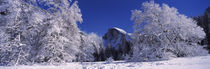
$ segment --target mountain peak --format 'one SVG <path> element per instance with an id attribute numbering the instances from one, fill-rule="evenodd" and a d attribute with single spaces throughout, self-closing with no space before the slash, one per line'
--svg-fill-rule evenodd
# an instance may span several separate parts
<path id="1" fill-rule="evenodd" d="M 122 56 L 129 53 L 129 52 L 131 48 L 131 44 L 130 40 L 127 39 L 130 38 L 130 34 L 129 36 L 128 33 L 122 29 L 115 27 L 111 28 L 110 28 L 107 33 L 103 36 L 104 45 L 106 48 L 105 52 L 107 55 L 107 57 L 112 57 L 110 56 L 114 57 L 115 60 L 122 59 Z M 119 55 L 116 55 L 117 54 Z"/>

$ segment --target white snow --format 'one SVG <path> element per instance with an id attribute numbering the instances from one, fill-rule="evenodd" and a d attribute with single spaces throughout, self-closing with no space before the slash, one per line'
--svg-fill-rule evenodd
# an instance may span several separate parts
<path id="1" fill-rule="evenodd" d="M 74 62 L 60 65 L 60 66 L 45 65 L 40 65 L 24 66 L 18 66 L 4 67 L 0 66 L 0 69 L 209 69 L 210 67 L 210 55 L 208 56 L 191 57 L 183 58 L 175 58 L 170 60 L 164 61 L 145 62 L 133 62 L 117 61 L 109 63 L 105 62 Z"/>
<path id="2" fill-rule="evenodd" d="M 115 27 L 112 28 L 115 29 L 124 34 L 128 33 L 122 29 Z"/>

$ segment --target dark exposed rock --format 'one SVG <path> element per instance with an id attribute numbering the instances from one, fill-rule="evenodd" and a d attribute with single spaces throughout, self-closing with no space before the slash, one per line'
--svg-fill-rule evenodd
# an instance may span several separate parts
<path id="1" fill-rule="evenodd" d="M 103 36 L 104 43 L 105 49 L 106 47 L 105 53 L 106 55 L 105 56 L 106 58 L 113 57 L 114 60 L 119 60 L 123 59 L 123 55 L 124 57 L 125 55 L 130 53 L 131 47 L 132 46 L 131 41 L 130 35 L 123 30 L 119 28 L 113 27 L 115 28 L 110 28 L 107 33 Z"/>

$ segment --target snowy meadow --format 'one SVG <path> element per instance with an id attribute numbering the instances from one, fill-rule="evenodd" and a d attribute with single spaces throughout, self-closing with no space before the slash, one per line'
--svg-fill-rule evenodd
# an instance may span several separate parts
<path id="1" fill-rule="evenodd" d="M 35 64 L 31 66 L 29 65 L 12 66 L 6 67 L 0 66 L 0 69 L 209 69 L 210 65 L 209 63 L 210 59 L 209 60 L 210 56 L 203 56 L 199 57 L 195 57 L 179 58 L 178 58 L 165 61 L 147 62 L 133 62 L 119 61 L 115 61 L 110 63 L 106 62 L 75 62 L 67 63 L 59 65 L 43 65 Z"/>
<path id="2" fill-rule="evenodd" d="M 131 19 L 134 23 L 133 24 L 133 33 L 128 33 L 122 29 L 115 27 L 108 29 L 108 32 L 102 37 L 94 33 L 87 33 L 83 31 L 78 27 L 78 23 L 83 23 L 82 13 L 77 0 L 0 0 L 0 69 L 206 69 L 210 68 L 210 58 L 209 53 L 210 47 L 208 44 L 208 33 L 206 33 L 206 28 L 200 25 L 199 18 L 192 18 L 179 13 L 175 7 L 171 7 L 166 4 L 160 4 L 155 2 L 154 0 L 143 2 L 141 6 L 141 9 L 131 10 Z"/>

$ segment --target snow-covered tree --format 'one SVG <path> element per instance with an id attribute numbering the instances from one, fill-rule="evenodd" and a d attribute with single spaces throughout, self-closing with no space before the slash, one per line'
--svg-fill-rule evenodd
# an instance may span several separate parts
<path id="1" fill-rule="evenodd" d="M 80 41 L 81 43 L 80 30 L 77 25 L 77 22 L 82 22 L 82 18 L 81 17 L 82 15 L 80 9 L 77 4 L 77 1 L 73 2 L 68 0 L 40 0 L 39 3 L 49 7 L 48 11 L 47 12 L 52 16 L 47 16 L 50 17 L 49 23 L 50 21 L 50 23 L 47 29 L 48 29 L 45 37 L 41 40 L 42 44 L 39 49 L 40 50 L 36 58 L 37 62 L 48 62 L 52 63 L 56 62 L 66 62 L 75 61 L 77 57 L 76 56 L 80 51 L 79 47 L 81 46 Z"/>
<path id="2" fill-rule="evenodd" d="M 40 43 L 39 41 L 43 35 L 45 29 L 44 29 L 47 24 L 46 23 L 47 20 L 45 16 L 48 14 L 44 12 L 44 11 L 37 7 L 31 5 L 23 0 L 13 0 L 15 1 L 9 0 L 1 0 L 1 12 L 5 14 L 0 15 L 1 23 L 1 31 L 0 48 L 2 49 L 0 52 L 2 53 L 0 56 L 2 57 L 1 60 L 1 64 L 9 65 L 20 64 L 27 64 L 32 62 L 34 60 L 30 58 L 34 57 L 37 53 L 37 49 L 40 45 Z"/>
<path id="3" fill-rule="evenodd" d="M 3 39 L 0 39 L 1 43 L 0 42 L 1 55 L 0 55 L 1 57 L 0 62 L 1 60 L 1 64 L 10 65 L 20 64 L 21 62 L 25 62 L 27 61 L 26 56 L 27 58 L 28 52 L 27 47 L 25 47 L 26 45 L 22 43 L 20 37 L 21 37 L 21 33 L 23 28 L 21 24 L 23 24 L 22 19 L 24 18 L 20 15 L 23 14 L 20 12 L 23 12 L 22 9 L 25 5 L 18 0 L 14 1 L 0 0 L 2 6 L 1 7 L 1 12 L 5 14 L 1 14 L 0 17 L 2 21 L 1 22 L 2 26 L 1 27 L 1 38 Z M 21 6 L 22 5 L 24 6 Z"/>
<path id="4" fill-rule="evenodd" d="M 144 2 L 142 5 L 142 10 L 133 10 L 132 13 L 132 18 L 135 22 L 134 24 L 133 45 L 134 43 L 133 50 L 133 54 L 132 59 L 142 61 L 167 59 L 171 57 L 180 57 L 189 56 L 206 55 L 207 51 L 203 49 L 203 47 L 198 44 L 205 36 L 205 34 L 202 28 L 198 26 L 194 20 L 182 14 L 178 13 L 177 9 L 173 7 L 169 7 L 168 5 L 164 4 L 161 5 L 161 6 L 153 1 L 149 1 L 151 2 Z"/>
<path id="5" fill-rule="evenodd" d="M 52 9 L 54 8 L 60 11 L 55 12 L 43 10 L 39 6 L 33 5 L 24 0 L 2 0 L 0 1 L 1 5 L 0 9 L 1 15 L 0 14 L 1 22 L 1 31 L 0 38 L 1 36 L 0 42 L 1 56 L 0 54 L 1 60 L 1 64 L 11 65 L 18 64 L 28 64 L 28 62 L 60 62 L 71 61 L 75 59 L 76 59 L 76 54 L 78 53 L 80 44 L 80 31 L 76 23 L 78 22 L 82 22 L 82 20 L 80 10 L 77 4 L 77 2 L 72 3 L 70 7 L 70 5 L 71 1 L 67 0 L 63 0 L 58 3 L 63 3 L 58 6 L 57 5 L 57 1 L 55 0 L 51 2 L 51 0 L 47 1 L 44 3 Z M 31 1 L 37 3 L 42 2 L 38 0 L 36 1 Z M 48 3 L 51 4 L 51 5 L 48 5 Z M 58 7 L 61 9 L 57 9 Z"/>
<path id="6" fill-rule="evenodd" d="M 80 61 L 97 61 L 95 60 L 99 59 L 99 55 L 101 50 L 103 50 L 103 45 L 102 47 L 103 43 L 102 45 L 103 41 L 102 43 L 102 38 L 97 35 L 94 33 L 87 34 L 83 33 L 82 32 L 81 39 L 81 43 L 80 50 L 81 50 L 79 54 L 78 53 L 78 57 L 77 60 Z"/>

